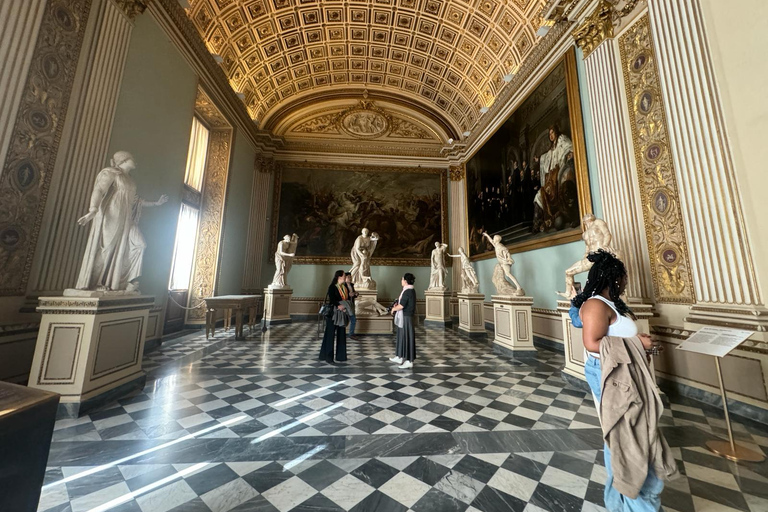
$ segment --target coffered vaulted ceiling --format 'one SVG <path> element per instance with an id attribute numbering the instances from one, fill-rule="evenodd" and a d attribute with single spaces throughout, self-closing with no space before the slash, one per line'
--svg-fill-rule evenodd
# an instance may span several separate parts
<path id="1" fill-rule="evenodd" d="M 480 115 L 480 108 L 489 105 L 505 84 L 504 76 L 515 71 L 536 43 L 541 10 L 545 0 L 191 0 L 188 14 L 212 53 L 222 57 L 221 64 L 233 88 L 244 95 L 244 101 L 252 117 L 266 127 L 280 122 L 276 113 L 290 110 L 292 104 L 332 88 L 338 90 L 368 89 L 419 104 L 441 117 L 454 133 L 471 130 Z"/>

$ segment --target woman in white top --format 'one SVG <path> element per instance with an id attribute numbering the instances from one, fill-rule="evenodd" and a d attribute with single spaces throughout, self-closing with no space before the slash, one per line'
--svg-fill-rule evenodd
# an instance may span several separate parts
<path id="1" fill-rule="evenodd" d="M 583 343 L 586 351 L 585 374 L 599 413 L 601 394 L 601 369 L 599 356 L 600 344 L 605 336 L 613 336 L 625 338 L 638 336 L 646 350 L 651 351 L 652 341 L 648 334 L 638 334 L 635 315 L 621 298 L 627 284 L 627 273 L 624 264 L 611 253 L 600 250 L 588 255 L 587 259 L 593 263 L 583 292 L 574 298 L 572 302 L 573 307 L 577 308 L 583 325 Z M 609 448 L 605 446 L 605 462 L 607 474 L 604 496 L 605 506 L 609 512 L 655 512 L 661 509 L 660 495 L 663 489 L 663 481 L 649 468 L 648 476 L 637 498 L 633 500 L 622 495 L 612 487 L 613 475 L 611 468 Z"/>

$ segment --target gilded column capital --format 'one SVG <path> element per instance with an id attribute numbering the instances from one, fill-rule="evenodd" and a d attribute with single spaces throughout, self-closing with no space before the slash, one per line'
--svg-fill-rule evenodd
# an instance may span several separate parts
<path id="1" fill-rule="evenodd" d="M 574 31 L 573 36 L 577 45 L 581 48 L 585 59 L 605 40 L 613 38 L 614 34 L 613 19 L 614 15 L 613 6 L 606 0 L 601 0 L 594 12 L 587 17 Z"/>
<path id="2" fill-rule="evenodd" d="M 143 13 L 148 6 L 149 0 L 113 0 L 118 7 L 127 15 L 129 19 L 133 20 L 137 16 Z"/>
<path id="3" fill-rule="evenodd" d="M 453 166 L 449 167 L 449 179 L 452 181 L 460 181 L 464 180 L 466 175 L 465 168 L 462 164 L 459 166 Z"/>

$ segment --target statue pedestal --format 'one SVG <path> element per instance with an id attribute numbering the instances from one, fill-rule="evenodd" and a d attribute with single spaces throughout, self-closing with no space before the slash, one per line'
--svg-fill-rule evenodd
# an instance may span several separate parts
<path id="1" fill-rule="evenodd" d="M 478 293 L 458 293 L 459 319 L 459 330 L 472 337 L 486 337 L 486 332 L 483 311 L 485 295 Z"/>
<path id="2" fill-rule="evenodd" d="M 292 322 L 290 314 L 290 306 L 292 295 L 292 289 L 289 287 L 285 288 L 264 288 L 264 320 L 266 325 L 271 325 L 288 324 Z"/>
<path id="3" fill-rule="evenodd" d="M 589 391 L 584 373 L 585 353 L 582 337 L 582 329 L 573 326 L 569 313 L 571 305 L 570 301 L 560 300 L 557 308 L 561 315 L 565 360 L 565 365 L 562 371 L 562 376 L 570 385 Z M 636 322 L 640 333 L 650 333 L 649 320 L 653 315 L 651 305 L 636 303 L 629 304 L 637 318 Z M 652 361 L 651 369 L 655 376 L 655 371 Z"/>
<path id="4" fill-rule="evenodd" d="M 531 310 L 533 303 L 533 298 L 524 296 L 496 295 L 492 297 L 494 312 L 494 351 L 503 355 L 522 356 L 535 356 L 537 353 L 533 343 L 532 324 L 532 315 Z"/>
<path id="5" fill-rule="evenodd" d="M 450 305 L 451 294 L 450 290 L 444 289 L 433 289 L 425 291 L 426 303 L 426 310 L 425 325 L 432 325 L 444 327 L 447 324 L 451 324 Z"/>
<path id="6" fill-rule="evenodd" d="M 93 409 L 143 388 L 147 376 L 142 370 L 142 361 L 149 310 L 154 307 L 154 296 L 106 296 L 102 297 L 41 297 L 36 311 L 43 314 L 38 335 L 28 386 L 61 394 L 58 417 L 77 417 Z"/>
<path id="7" fill-rule="evenodd" d="M 394 333 L 394 324 L 392 315 L 380 315 L 369 308 L 362 308 L 357 306 L 366 301 L 377 301 L 377 290 L 360 289 L 356 290 L 359 294 L 356 300 L 356 335 L 390 335 Z"/>

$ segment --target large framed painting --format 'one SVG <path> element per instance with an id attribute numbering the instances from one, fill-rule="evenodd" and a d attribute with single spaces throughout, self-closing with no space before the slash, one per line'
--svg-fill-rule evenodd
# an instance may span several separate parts
<path id="1" fill-rule="evenodd" d="M 482 234 L 499 235 L 512 252 L 517 252 L 567 243 L 581 238 L 580 222 L 583 215 L 592 211 L 575 56 L 570 50 L 527 96 L 498 130 L 466 164 L 467 207 L 470 253 L 474 259 L 484 259 L 494 255 L 492 246 Z"/>
<path id="2" fill-rule="evenodd" d="M 275 189 L 276 193 L 272 240 L 273 248 L 282 236 L 295 233 L 299 237 L 295 264 L 351 264 L 350 254 L 353 244 L 364 227 L 379 237 L 372 261 L 373 265 L 413 265 L 428 266 L 435 242 L 447 240 L 447 169 L 369 167 L 298 163 L 286 163 L 276 177 Z"/>

